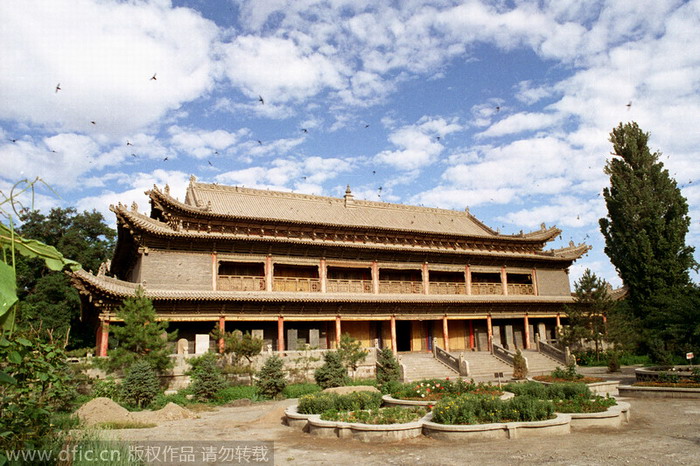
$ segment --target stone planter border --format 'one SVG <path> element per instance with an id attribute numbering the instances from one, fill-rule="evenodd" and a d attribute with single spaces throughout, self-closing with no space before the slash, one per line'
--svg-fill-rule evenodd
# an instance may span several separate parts
<path id="1" fill-rule="evenodd" d="M 351 423 L 335 421 L 325 421 L 320 419 L 320 415 L 311 415 L 308 420 L 308 430 L 311 435 L 327 438 L 329 437 L 348 438 L 353 438 L 363 442 L 393 442 L 422 436 L 423 418 L 411 423 L 377 425 L 371 424 Z"/>
<path id="2" fill-rule="evenodd" d="M 571 415 L 558 413 L 555 418 L 543 421 L 498 423 L 470 425 L 445 425 L 432 422 L 432 413 L 429 413 L 423 423 L 423 433 L 430 437 L 445 440 L 463 441 L 468 440 L 495 440 L 538 437 L 544 437 L 569 434 L 571 430 Z"/>
<path id="3" fill-rule="evenodd" d="M 311 414 L 302 414 L 298 412 L 298 403 L 290 406 L 285 409 L 285 417 L 287 425 L 296 429 L 301 430 L 304 432 L 308 432 L 308 420 L 313 416 L 318 416 Z"/>
<path id="4" fill-rule="evenodd" d="M 679 398 L 700 399 L 700 388 L 686 388 L 664 387 L 650 387 L 642 386 L 620 385 L 618 389 L 620 396 L 631 397 L 658 398 Z"/>
<path id="5" fill-rule="evenodd" d="M 390 396 L 392 395 L 384 395 L 382 399 L 385 406 L 392 406 L 415 407 L 422 407 L 433 406 L 440 400 L 421 401 L 423 400 L 409 400 L 397 399 Z M 507 400 L 513 398 L 516 394 L 509 392 L 504 392 L 500 397 L 501 400 Z"/>
<path id="6" fill-rule="evenodd" d="M 615 428 L 619 428 L 624 423 L 629 422 L 630 414 L 630 404 L 622 401 L 617 401 L 617 405 L 609 407 L 606 411 L 595 413 L 568 413 L 571 417 L 571 430 L 582 430 L 590 428 L 606 427 Z"/>

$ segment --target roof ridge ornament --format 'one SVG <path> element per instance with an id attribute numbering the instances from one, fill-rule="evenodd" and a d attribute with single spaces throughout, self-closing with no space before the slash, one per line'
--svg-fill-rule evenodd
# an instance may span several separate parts
<path id="1" fill-rule="evenodd" d="M 169 184 L 165 184 L 164 189 L 165 194 L 169 196 L 170 194 L 170 188 Z"/>
<path id="2" fill-rule="evenodd" d="M 348 206 L 353 204 L 354 202 L 354 197 L 351 191 L 350 185 L 348 184 L 346 188 L 344 199 L 344 203 L 345 207 L 349 207 Z"/>

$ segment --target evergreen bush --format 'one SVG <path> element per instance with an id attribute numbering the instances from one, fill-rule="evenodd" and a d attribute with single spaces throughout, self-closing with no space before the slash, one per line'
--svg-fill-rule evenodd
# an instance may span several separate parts
<path id="1" fill-rule="evenodd" d="M 340 354 L 336 351 L 330 351 L 324 354 L 324 365 L 317 369 L 314 374 L 315 379 L 317 384 L 323 389 L 328 388 L 342 386 L 346 385 L 349 381 L 349 378 L 347 374 L 347 368 L 342 364 Z"/>
<path id="2" fill-rule="evenodd" d="M 389 348 L 384 348 L 378 352 L 376 366 L 376 375 L 377 385 L 382 391 L 386 393 L 385 386 L 391 382 L 399 382 L 401 377 L 399 364 L 391 349 Z"/>
<path id="3" fill-rule="evenodd" d="M 287 381 L 283 369 L 284 362 L 278 355 L 273 355 L 267 359 L 258 374 L 258 378 L 256 385 L 262 395 L 268 398 L 275 398 L 279 393 L 283 391 L 287 384 Z"/>
<path id="4" fill-rule="evenodd" d="M 121 385 L 121 398 L 127 404 L 141 408 L 147 407 L 160 392 L 160 384 L 156 373 L 154 369 L 148 361 L 143 360 L 136 362 L 129 368 Z"/>
<path id="5" fill-rule="evenodd" d="M 516 354 L 513 359 L 513 377 L 517 380 L 524 379 L 527 377 L 528 371 L 526 359 L 525 359 L 520 350 L 517 350 Z"/>
<path id="6" fill-rule="evenodd" d="M 198 401 L 208 401 L 212 400 L 217 392 L 226 387 L 226 382 L 217 363 L 217 355 L 209 352 L 201 356 L 190 359 L 191 369 L 187 372 L 191 379 L 190 389 Z"/>

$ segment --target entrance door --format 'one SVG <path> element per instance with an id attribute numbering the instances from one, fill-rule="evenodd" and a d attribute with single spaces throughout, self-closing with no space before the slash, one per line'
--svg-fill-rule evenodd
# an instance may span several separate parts
<path id="1" fill-rule="evenodd" d="M 404 320 L 396 320 L 396 328 L 397 350 L 399 352 L 407 352 L 411 351 L 411 322 Z"/>

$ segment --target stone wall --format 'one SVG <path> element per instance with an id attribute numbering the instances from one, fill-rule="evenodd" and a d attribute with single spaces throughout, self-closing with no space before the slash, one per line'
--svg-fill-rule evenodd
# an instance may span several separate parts
<path id="1" fill-rule="evenodd" d="M 141 261 L 141 281 L 146 281 L 146 288 L 155 289 L 166 288 L 184 290 L 213 290 L 213 275 L 211 255 L 204 253 L 185 253 L 181 252 L 152 250 L 143 254 Z"/>
<path id="2" fill-rule="evenodd" d="M 537 279 L 538 293 L 542 296 L 570 296 L 571 292 L 569 277 L 565 270 L 555 270 L 537 269 Z"/>

